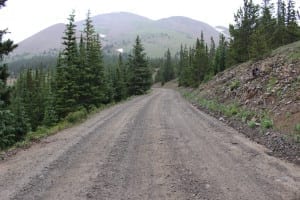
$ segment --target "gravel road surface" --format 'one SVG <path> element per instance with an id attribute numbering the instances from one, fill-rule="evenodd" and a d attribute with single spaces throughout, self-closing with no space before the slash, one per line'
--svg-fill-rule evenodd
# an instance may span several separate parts
<path id="1" fill-rule="evenodd" d="M 179 93 L 168 89 L 154 89 L 150 94 L 138 97 L 105 110 L 89 118 L 86 122 L 47 138 L 29 148 L 21 151 L 5 160 L 0 162 L 0 200 L 13 199 L 27 200 L 40 199 L 63 200 L 101 199 L 118 200 L 133 199 L 137 200 L 150 199 L 159 200 L 163 199 L 240 200 L 300 200 L 300 167 L 271 156 L 267 155 L 267 149 L 247 139 L 241 134 L 219 121 L 196 109 L 181 97 Z"/>

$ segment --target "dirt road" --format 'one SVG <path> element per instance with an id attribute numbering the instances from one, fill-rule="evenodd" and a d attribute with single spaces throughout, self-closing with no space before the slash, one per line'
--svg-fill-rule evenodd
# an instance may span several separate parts
<path id="1" fill-rule="evenodd" d="M 300 200 L 300 168 L 265 154 L 266 149 L 250 141 L 237 132 L 211 117 L 197 110 L 179 96 L 177 92 L 165 89 L 155 89 L 151 94 L 139 97 L 106 110 L 92 117 L 84 123 L 50 137 L 35 145 L 0 163 L 0 199 L 18 199 L 22 200 L 41 199 L 65 200 L 88 199 L 134 199 L 138 200 L 147 199 L 167 199 L 240 200 Z"/>

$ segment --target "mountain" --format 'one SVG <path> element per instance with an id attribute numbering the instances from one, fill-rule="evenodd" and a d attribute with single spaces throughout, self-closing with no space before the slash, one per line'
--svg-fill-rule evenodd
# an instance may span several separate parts
<path id="1" fill-rule="evenodd" d="M 205 23 L 185 17 L 176 16 L 158 20 L 153 20 L 134 14 L 123 12 L 103 14 L 92 17 L 93 23 L 97 31 L 101 35 L 104 52 L 113 53 L 119 49 L 123 49 L 125 53 L 130 51 L 138 34 L 141 38 L 147 53 L 150 57 L 161 57 L 168 48 L 170 48 L 172 53 L 174 53 L 179 50 L 181 44 L 194 45 L 196 38 L 200 36 L 202 30 L 204 33 L 205 39 L 209 44 L 211 35 L 217 43 L 220 32 L 215 28 Z M 65 24 L 56 24 L 41 31 L 19 43 L 19 47 L 15 51 L 13 55 L 20 55 L 37 54 L 58 51 L 61 47 L 61 39 L 65 28 Z M 84 21 L 79 21 L 76 23 L 79 36 L 84 26 Z"/>
<path id="2" fill-rule="evenodd" d="M 17 49 L 15 50 L 14 50 L 13 54 L 20 54 L 18 55 L 30 53 L 31 54 L 35 54 L 51 51 L 59 50 L 61 43 L 61 41 L 62 35 L 65 29 L 65 24 L 61 23 L 59 23 L 51 26 L 43 30 L 24 40 L 17 45 L 19 45 Z"/>

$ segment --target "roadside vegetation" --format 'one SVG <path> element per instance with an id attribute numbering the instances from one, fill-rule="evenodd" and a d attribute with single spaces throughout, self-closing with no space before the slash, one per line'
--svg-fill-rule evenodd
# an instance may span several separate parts
<path id="1" fill-rule="evenodd" d="M 33 69 L 29 68 L 20 73 L 12 87 L 6 84 L 9 76 L 6 64 L 0 66 L 0 150 L 6 149 L 14 145 L 18 146 L 27 145 L 30 141 L 34 141 L 68 127 L 85 119 L 91 114 L 117 102 L 122 101 L 133 95 L 139 95 L 144 94 L 150 89 L 152 82 L 151 70 L 139 36 L 136 39 L 131 53 L 125 60 L 121 54 L 115 63 L 108 65 L 104 63 L 100 38 L 96 32 L 88 12 L 84 27 L 78 43 L 76 36 L 75 13 L 69 15 L 69 21 L 67 25 L 62 39 L 63 49 L 60 53 L 55 68 L 49 69 L 42 67 Z M 2 41 L 2 35 L 7 32 L 2 30 L 0 37 L 1 50 L 0 54 L 2 62 L 3 57 L 17 47 L 11 40 Z M 5 1 L 1 1 L 1 7 L 4 6 Z"/>

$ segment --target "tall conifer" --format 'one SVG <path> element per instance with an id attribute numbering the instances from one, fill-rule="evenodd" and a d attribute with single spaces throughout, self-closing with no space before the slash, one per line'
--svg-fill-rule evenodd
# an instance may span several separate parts
<path id="1" fill-rule="evenodd" d="M 133 46 L 132 55 L 130 55 L 129 60 L 130 77 L 129 82 L 129 91 L 131 95 L 138 95 L 143 94 L 148 90 L 150 89 L 152 83 L 152 79 L 151 72 L 148 65 L 146 58 L 146 53 L 144 52 L 144 48 L 138 35 L 135 41 L 135 45 Z"/>

